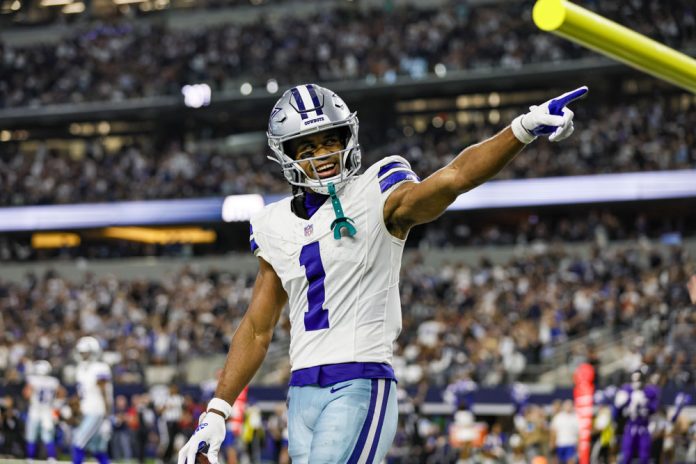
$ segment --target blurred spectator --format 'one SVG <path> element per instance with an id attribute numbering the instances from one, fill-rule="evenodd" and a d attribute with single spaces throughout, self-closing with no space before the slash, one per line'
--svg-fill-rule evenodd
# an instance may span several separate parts
<path id="1" fill-rule="evenodd" d="M 181 423 L 184 412 L 184 397 L 180 394 L 178 385 L 173 383 L 169 385 L 168 390 L 160 399 L 158 408 L 158 412 L 164 424 L 164 430 L 166 430 L 165 439 L 166 444 L 162 457 L 163 463 L 171 463 L 174 457 L 175 448 L 175 444 L 177 437 L 181 432 Z"/>
<path id="2" fill-rule="evenodd" d="M 696 275 L 692 275 L 689 279 L 687 286 L 691 303 L 696 305 Z"/>
<path id="3" fill-rule="evenodd" d="M 0 107 L 36 106 L 99 100 L 118 101 L 132 98 L 179 94 L 182 85 L 205 81 L 217 92 L 237 88 L 242 81 L 265 86 L 267 79 L 276 79 L 280 84 L 357 79 L 393 81 L 398 74 L 419 78 L 438 69 L 455 70 L 497 67 L 518 68 L 525 64 L 576 58 L 590 55 L 590 51 L 535 29 L 531 20 L 532 1 L 508 2 L 503 9 L 498 4 L 473 6 L 467 2 L 453 1 L 439 8 L 405 6 L 367 9 L 336 7 L 303 17 L 284 17 L 282 21 L 270 22 L 263 16 L 254 22 L 242 25 L 208 26 L 183 30 L 170 30 L 151 22 L 110 24 L 92 23 L 65 37 L 57 43 L 20 47 L 0 46 Z M 696 38 L 695 13 L 684 0 L 646 1 L 618 5 L 608 2 L 580 2 L 670 46 L 682 47 Z M 313 48 L 304 47 L 306 43 L 319 44 Z"/>
<path id="4" fill-rule="evenodd" d="M 290 194 L 289 189 L 279 170 L 263 156 L 263 150 L 230 156 L 217 149 L 190 144 L 184 147 L 173 141 L 164 148 L 156 148 L 150 139 L 140 138 L 138 142 L 127 143 L 115 148 L 96 138 L 86 142 L 84 156 L 79 157 L 38 144 L 29 152 L 20 151 L 20 146 L 9 144 L 0 159 L 0 183 L 6 187 L 0 191 L 0 206 L 9 206 L 199 197 L 249 193 L 274 194 Z M 498 179 L 632 172 L 673 169 L 693 169 L 696 165 L 696 135 L 685 128 L 696 126 L 696 113 L 694 103 L 684 106 L 681 97 L 655 92 L 648 96 L 619 102 L 613 101 L 584 108 L 575 134 L 562 145 L 551 146 L 550 142 L 540 141 L 529 147 L 498 175 Z M 509 122 L 502 119 L 499 125 L 491 125 L 483 121 L 454 127 L 453 131 L 432 128 L 425 132 L 405 137 L 400 130 L 394 129 L 378 136 L 366 130 L 362 138 L 365 151 L 363 163 L 367 166 L 386 154 L 401 154 L 410 161 L 416 173 L 424 178 L 447 163 L 463 148 L 482 139 Z M 563 234 L 572 240 L 594 228 L 597 235 L 610 234 L 615 226 L 605 218 L 595 217 L 587 224 L 559 224 Z M 485 234 L 491 240 L 495 240 L 498 230 L 494 227 Z M 602 221 L 603 231 L 594 227 Z"/>
<path id="5" fill-rule="evenodd" d="M 115 399 L 113 425 L 113 432 L 111 444 L 111 456 L 116 460 L 130 460 L 134 457 L 133 448 L 133 433 L 128 415 L 129 411 L 128 404 L 128 399 L 122 395 L 118 395 Z"/>
<path id="6" fill-rule="evenodd" d="M 19 456 L 24 456 L 25 446 L 23 432 L 23 427 L 24 421 L 22 420 L 20 411 L 16 406 L 15 400 L 12 396 L 8 395 L 0 399 L 0 455 Z"/>
<path id="7" fill-rule="evenodd" d="M 551 433 L 550 444 L 551 449 L 555 449 L 555 453 L 559 464 L 571 464 L 576 462 L 577 454 L 577 448 L 579 437 L 579 423 L 575 413 L 572 400 L 565 400 L 562 405 L 562 409 L 555 414 L 551 420 L 550 429 Z"/>

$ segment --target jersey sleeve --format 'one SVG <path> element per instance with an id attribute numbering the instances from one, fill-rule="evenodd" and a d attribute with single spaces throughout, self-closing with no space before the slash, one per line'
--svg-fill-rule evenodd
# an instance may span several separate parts
<path id="1" fill-rule="evenodd" d="M 398 156 L 389 156 L 377 163 L 376 175 L 383 201 L 400 185 L 405 182 L 420 182 L 420 178 L 414 173 L 408 161 L 402 157 Z"/>
<path id="2" fill-rule="evenodd" d="M 251 251 L 255 256 L 263 259 L 267 262 L 270 263 L 269 257 L 266 252 L 265 248 L 263 244 L 262 232 L 258 230 L 258 224 L 256 228 L 257 232 L 255 234 L 255 226 L 256 222 L 252 217 L 252 221 L 250 223 L 250 247 Z"/>

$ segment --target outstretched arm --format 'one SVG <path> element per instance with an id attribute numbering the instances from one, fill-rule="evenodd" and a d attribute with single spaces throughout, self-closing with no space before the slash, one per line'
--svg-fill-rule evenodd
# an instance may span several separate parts
<path id="1" fill-rule="evenodd" d="M 459 195 L 480 185 L 495 175 L 517 155 L 526 144 L 536 139 L 540 135 L 549 135 L 550 141 L 559 141 L 569 136 L 573 130 L 573 112 L 565 107 L 570 102 L 585 95 L 588 91 L 585 86 L 537 106 L 530 107 L 530 112 L 516 118 L 512 124 L 494 136 L 482 142 L 466 148 L 452 161 L 420 183 L 405 183 L 392 193 L 385 203 L 384 214 L 385 221 L 391 233 L 398 237 L 403 238 L 411 227 L 434 220 L 443 213 L 446 209 Z"/>

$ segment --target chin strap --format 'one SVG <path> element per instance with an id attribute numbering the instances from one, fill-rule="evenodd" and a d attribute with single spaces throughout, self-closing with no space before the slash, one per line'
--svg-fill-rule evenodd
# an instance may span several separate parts
<path id="1" fill-rule="evenodd" d="M 356 233 L 356 229 L 353 225 L 354 221 L 350 218 L 345 217 L 342 208 L 340 201 L 337 196 L 335 187 L 333 183 L 328 183 L 328 190 L 336 217 L 336 218 L 331 225 L 331 229 L 334 233 L 334 238 L 339 241 L 342 237 L 341 229 L 347 229 L 346 235 L 350 237 L 354 236 Z"/>

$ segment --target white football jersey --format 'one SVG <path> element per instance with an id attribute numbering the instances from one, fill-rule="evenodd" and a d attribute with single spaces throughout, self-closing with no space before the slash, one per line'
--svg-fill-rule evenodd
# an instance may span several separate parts
<path id="1" fill-rule="evenodd" d="M 76 373 L 77 389 L 78 395 L 80 399 L 80 407 L 83 415 L 99 415 L 103 416 L 107 414 L 106 407 L 102 393 L 98 385 L 98 381 L 103 380 L 107 381 L 106 394 L 110 401 L 113 395 L 111 380 L 111 372 L 110 367 L 105 363 L 96 361 L 94 362 L 82 362 L 78 364 Z"/>
<path id="2" fill-rule="evenodd" d="M 330 226 L 336 217 L 330 198 L 307 220 L 301 219 L 291 211 L 291 197 L 269 205 L 251 220 L 251 246 L 255 254 L 269 263 L 278 275 L 289 298 L 291 330 L 290 359 L 292 370 L 337 363 L 356 362 L 391 363 L 394 342 L 401 330 L 401 311 L 398 285 L 401 260 L 405 241 L 390 235 L 384 222 L 383 209 L 385 201 L 398 185 L 407 181 L 419 181 L 406 160 L 395 155 L 384 159 L 369 168 L 364 174 L 352 178 L 339 190 L 338 196 L 345 216 L 352 219 L 357 232 L 353 237 L 344 236 L 337 241 Z"/>
<path id="3" fill-rule="evenodd" d="M 54 407 L 57 392 L 60 385 L 59 381 L 56 377 L 41 375 L 28 375 L 27 382 L 31 389 L 31 394 L 29 404 L 29 415 L 36 415 L 51 414 Z"/>

